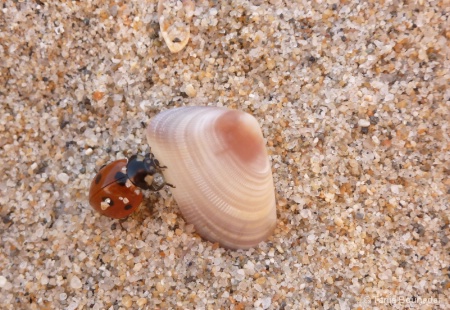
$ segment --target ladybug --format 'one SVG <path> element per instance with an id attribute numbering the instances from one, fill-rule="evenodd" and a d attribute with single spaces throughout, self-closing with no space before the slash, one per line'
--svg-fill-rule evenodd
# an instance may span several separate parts
<path id="1" fill-rule="evenodd" d="M 165 167 L 160 165 L 158 161 L 151 152 L 144 156 L 134 155 L 128 159 L 123 159 L 115 161 L 103 166 L 92 181 L 89 193 L 89 201 L 91 206 L 97 211 L 103 215 L 117 219 L 121 219 L 125 218 L 135 211 L 140 205 L 143 199 L 142 190 L 160 191 L 166 185 L 175 187 L 165 181 L 162 171 Z"/>

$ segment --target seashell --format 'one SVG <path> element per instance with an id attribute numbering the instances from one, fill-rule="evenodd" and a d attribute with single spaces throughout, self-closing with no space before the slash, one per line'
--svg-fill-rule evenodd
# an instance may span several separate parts
<path id="1" fill-rule="evenodd" d="M 253 247 L 270 236 L 276 225 L 275 193 L 270 163 L 261 130 L 257 120 L 251 115 L 241 111 L 211 107 L 183 107 L 165 111 L 155 116 L 151 121 L 146 131 L 147 138 L 153 152 L 163 166 L 168 166 L 164 173 L 166 181 L 175 185 L 172 192 L 185 220 L 194 225 L 198 234 L 212 242 L 217 242 L 224 247 L 234 249 Z"/>
<path id="2" fill-rule="evenodd" d="M 162 35 L 169 49 L 172 53 L 176 53 L 182 50 L 187 44 L 190 38 L 190 24 L 195 8 L 195 2 L 191 0 L 159 0 L 158 7 L 158 18 Z"/>

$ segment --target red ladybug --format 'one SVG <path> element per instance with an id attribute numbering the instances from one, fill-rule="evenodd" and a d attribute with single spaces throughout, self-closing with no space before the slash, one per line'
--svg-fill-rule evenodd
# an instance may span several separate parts
<path id="1" fill-rule="evenodd" d="M 117 160 L 102 167 L 93 180 L 91 184 L 89 195 L 89 201 L 92 207 L 101 214 L 112 218 L 121 219 L 125 218 L 135 211 L 140 205 L 143 199 L 143 195 L 140 189 L 149 189 L 153 191 L 159 191 L 166 185 L 173 187 L 173 185 L 166 183 L 162 171 L 163 168 L 151 152 L 145 156 L 134 155 L 128 159 Z"/>

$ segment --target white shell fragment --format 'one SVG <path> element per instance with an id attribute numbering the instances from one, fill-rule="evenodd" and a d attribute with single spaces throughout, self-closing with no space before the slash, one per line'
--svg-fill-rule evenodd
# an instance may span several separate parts
<path id="1" fill-rule="evenodd" d="M 158 18 L 162 35 L 169 49 L 172 53 L 176 53 L 182 50 L 187 44 L 190 38 L 190 24 L 195 8 L 195 2 L 191 0 L 159 0 L 158 7 Z"/>
<path id="2" fill-rule="evenodd" d="M 276 223 L 275 195 L 271 167 L 262 133 L 257 120 L 249 114 L 240 111 L 211 107 L 182 107 L 161 112 L 151 120 L 146 133 L 152 151 L 161 164 L 167 166 L 163 173 L 167 181 L 175 186 L 172 192 L 186 221 L 194 225 L 197 232 L 203 237 L 213 242 L 217 242 L 224 247 L 234 249 L 253 247 L 267 238 L 274 230 Z"/>

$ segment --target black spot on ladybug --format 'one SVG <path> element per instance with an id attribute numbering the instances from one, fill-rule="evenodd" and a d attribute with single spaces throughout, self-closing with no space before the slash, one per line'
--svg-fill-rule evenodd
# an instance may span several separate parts
<path id="1" fill-rule="evenodd" d="M 95 181 L 96 184 L 99 184 L 100 180 L 101 182 L 102 175 L 99 173 L 96 178 Z"/>
<path id="2" fill-rule="evenodd" d="M 102 197 L 102 201 L 105 202 L 106 202 L 111 206 L 115 205 L 114 204 L 113 200 L 111 198 L 107 197 Z"/>
<path id="3" fill-rule="evenodd" d="M 117 183 L 118 184 L 122 186 L 124 186 L 126 183 L 127 178 L 126 174 L 123 173 L 119 171 L 119 173 L 118 171 L 114 177 Z"/>
<path id="4" fill-rule="evenodd" d="M 124 207 L 125 210 L 129 210 L 132 209 L 132 205 L 128 204 Z"/>

